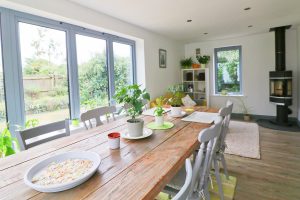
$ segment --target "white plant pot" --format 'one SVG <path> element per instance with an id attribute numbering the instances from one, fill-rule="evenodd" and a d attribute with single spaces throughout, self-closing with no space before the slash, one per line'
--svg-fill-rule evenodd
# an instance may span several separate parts
<path id="1" fill-rule="evenodd" d="M 171 107 L 171 115 L 176 116 L 177 116 L 181 115 L 182 109 L 181 107 Z"/>
<path id="2" fill-rule="evenodd" d="M 164 117 L 162 116 L 155 116 L 155 124 L 158 126 L 163 126 L 164 122 Z"/>
<path id="3" fill-rule="evenodd" d="M 143 131 L 144 121 L 141 119 L 131 119 L 127 120 L 127 122 L 128 134 L 132 137 L 138 137 L 143 135 Z"/>

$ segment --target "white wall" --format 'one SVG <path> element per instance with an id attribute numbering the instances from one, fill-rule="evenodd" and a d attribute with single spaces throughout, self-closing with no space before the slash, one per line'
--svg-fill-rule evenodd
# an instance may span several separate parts
<path id="1" fill-rule="evenodd" d="M 145 84 L 152 97 L 155 97 L 162 94 L 167 87 L 180 81 L 179 76 L 179 60 L 184 56 L 184 49 L 183 44 L 160 35 L 109 16 L 91 10 L 65 0 L 50 0 L 46 1 L 34 0 L 16 0 L 8 1 L 1 1 L 0 6 L 9 8 L 20 11 L 70 23 L 96 30 L 101 31 L 136 40 L 137 54 L 137 70 L 139 74 L 138 79 L 138 83 Z M 159 69 L 158 58 L 158 48 L 167 49 L 167 69 Z"/>
<path id="2" fill-rule="evenodd" d="M 298 55 L 297 53 L 298 61 L 298 92 L 299 90 L 298 95 L 298 120 L 300 123 L 300 25 L 297 29 L 297 34 L 298 38 L 297 36 L 298 41 L 297 39 L 298 43 L 297 41 L 298 45 Z"/>
<path id="3" fill-rule="evenodd" d="M 269 71 L 275 71 L 275 50 L 274 32 L 265 33 L 231 39 L 202 42 L 186 44 L 185 47 L 185 57 L 195 56 L 195 48 L 201 48 L 201 54 L 208 54 L 213 58 L 214 52 L 214 48 L 238 45 L 242 45 L 242 76 L 243 92 L 247 106 L 251 108 L 250 111 L 251 114 L 275 116 L 276 112 L 276 108 L 274 104 L 269 102 Z M 297 109 L 298 100 L 297 95 L 297 71 L 298 67 L 297 60 L 297 38 L 297 30 L 288 30 L 286 34 L 286 62 L 287 70 L 293 70 L 294 75 L 293 102 L 293 106 L 291 106 L 293 113 L 291 116 L 296 117 L 298 112 Z M 213 60 L 209 64 L 211 85 L 210 89 L 211 99 L 211 106 L 220 107 L 224 105 L 228 97 L 220 96 L 214 96 L 214 75 Z M 241 111 L 240 106 L 234 106 L 234 112 L 238 113 Z M 236 102 L 236 97 L 231 97 Z"/>

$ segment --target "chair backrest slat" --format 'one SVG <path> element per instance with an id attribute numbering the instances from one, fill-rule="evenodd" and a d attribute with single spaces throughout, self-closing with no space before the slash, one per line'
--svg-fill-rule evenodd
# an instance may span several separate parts
<path id="1" fill-rule="evenodd" d="M 68 118 L 65 120 L 48 124 L 28 129 L 24 130 L 16 131 L 16 135 L 20 145 L 21 150 L 25 150 L 34 146 L 47 142 L 52 140 L 70 135 L 69 122 Z M 57 135 L 45 138 L 45 139 L 38 140 L 32 143 L 28 144 L 27 144 L 26 140 L 30 139 L 47 134 L 53 132 L 64 129 L 66 130 L 62 133 L 58 133 Z"/>

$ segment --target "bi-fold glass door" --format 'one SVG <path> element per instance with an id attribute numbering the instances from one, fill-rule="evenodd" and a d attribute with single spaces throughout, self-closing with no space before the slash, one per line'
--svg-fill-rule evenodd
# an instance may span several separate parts
<path id="1" fill-rule="evenodd" d="M 40 125 L 65 119 L 70 117 L 69 102 L 68 72 L 67 67 L 66 32 L 64 31 L 54 29 L 22 22 L 18 22 L 21 59 L 22 71 L 23 86 L 25 118 L 26 121 L 34 119 L 38 120 Z"/>
<path id="2" fill-rule="evenodd" d="M 76 50 L 77 54 L 78 76 L 79 85 L 80 103 L 80 110 L 81 112 L 101 106 L 106 106 L 109 102 L 109 91 L 107 63 L 107 53 L 106 40 L 88 36 L 76 34 Z"/>

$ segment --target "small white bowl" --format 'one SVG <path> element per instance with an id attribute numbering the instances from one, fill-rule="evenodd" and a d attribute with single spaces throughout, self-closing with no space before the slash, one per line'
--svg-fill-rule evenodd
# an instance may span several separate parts
<path id="1" fill-rule="evenodd" d="M 70 189 L 79 185 L 88 180 L 97 170 L 101 162 L 101 158 L 100 157 L 97 153 L 89 151 L 71 151 L 73 152 L 68 152 L 56 155 L 39 162 L 33 166 L 25 173 L 24 180 L 25 184 L 34 189 L 41 192 L 58 192 Z M 55 184 L 47 186 L 43 185 L 40 185 L 32 183 L 32 178 L 38 173 L 46 167 L 53 162 L 61 162 L 66 160 L 69 159 L 85 159 L 90 160 L 94 163 L 87 173 L 75 180 L 67 183 L 61 184 Z"/>

